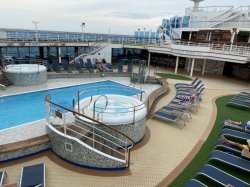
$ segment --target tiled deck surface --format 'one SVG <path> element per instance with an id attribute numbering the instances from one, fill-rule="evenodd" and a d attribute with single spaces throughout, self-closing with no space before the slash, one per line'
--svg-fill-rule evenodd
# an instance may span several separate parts
<path id="1" fill-rule="evenodd" d="M 20 177 L 21 166 L 44 162 L 46 165 L 46 177 L 48 187 L 57 187 L 108 186 L 140 186 L 144 187 L 149 186 L 155 186 L 158 184 L 176 168 L 181 161 L 185 158 L 200 139 L 206 130 L 207 126 L 214 122 L 210 120 L 212 116 L 212 99 L 218 96 L 237 93 L 240 91 L 249 91 L 249 84 L 241 81 L 224 79 L 220 78 L 219 80 L 212 78 L 202 78 L 206 85 L 205 97 L 198 112 L 193 114 L 193 118 L 190 120 L 185 129 L 181 130 L 175 125 L 154 119 L 150 119 L 146 122 L 151 134 L 149 141 L 142 147 L 131 152 L 131 165 L 128 171 L 116 172 L 103 172 L 103 176 L 91 175 L 95 172 L 85 169 L 69 169 L 62 166 L 67 164 L 62 161 L 59 163 L 65 163 L 61 165 L 57 162 L 53 161 L 52 156 L 43 155 L 32 160 L 26 159 L 15 162 L 15 164 L 4 164 L 0 166 L 0 170 L 5 170 L 8 174 L 7 183 L 13 183 L 18 181 Z M 173 84 L 181 81 L 169 80 L 171 89 L 170 94 L 166 96 L 157 104 L 156 109 L 157 109 L 166 104 L 175 96 L 175 89 Z M 80 170 L 84 172 L 79 172 Z"/>

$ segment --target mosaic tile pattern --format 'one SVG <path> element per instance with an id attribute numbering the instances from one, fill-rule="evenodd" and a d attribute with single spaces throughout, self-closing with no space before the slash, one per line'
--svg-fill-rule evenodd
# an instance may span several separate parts
<path id="1" fill-rule="evenodd" d="M 77 164 L 90 167 L 105 168 L 115 168 L 124 167 L 124 163 L 119 162 L 106 157 L 91 150 L 85 147 L 78 142 L 74 140 L 72 140 L 60 135 L 52 130 L 49 126 L 46 126 L 46 130 L 50 140 L 51 146 L 51 148 L 56 154 L 65 159 L 76 164 Z M 65 143 L 73 144 L 72 145 L 72 152 L 65 150 Z"/>
<path id="2" fill-rule="evenodd" d="M 18 86 L 22 86 L 37 85 L 45 83 L 47 80 L 47 71 L 42 71 L 38 73 L 14 73 L 6 72 L 6 76 L 14 85 Z"/>
<path id="3" fill-rule="evenodd" d="M 146 117 L 145 117 L 139 121 L 135 122 L 135 124 L 131 124 L 117 125 L 110 126 L 113 128 L 125 134 L 129 137 L 135 141 L 133 142 L 138 142 L 144 137 L 145 133 L 145 129 Z M 106 128 L 104 128 L 100 126 L 99 126 L 95 128 L 97 128 L 101 130 L 110 134 L 112 134 L 116 137 L 120 139 L 125 141 L 125 137 L 118 134 L 117 134 L 113 131 Z M 103 133 L 100 133 L 100 131 L 96 131 L 96 133 L 112 141 L 116 142 L 119 140 L 113 139 L 111 137 Z M 132 143 L 127 143 L 130 144 Z"/>
<path id="4" fill-rule="evenodd" d="M 48 142 L 49 143 L 45 143 L 38 145 L 17 150 L 4 153 L 1 153 L 0 156 L 0 162 L 8 161 L 9 160 L 14 159 L 25 156 L 39 152 L 43 150 L 45 150 L 49 148 L 50 148 L 50 143 Z"/>

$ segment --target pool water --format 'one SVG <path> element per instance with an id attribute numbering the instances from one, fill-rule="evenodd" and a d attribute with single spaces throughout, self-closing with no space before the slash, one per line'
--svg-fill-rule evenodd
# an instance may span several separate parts
<path id="1" fill-rule="evenodd" d="M 72 108 L 72 101 L 73 95 L 76 91 L 86 89 L 90 87 L 99 86 L 104 87 L 108 87 L 112 88 L 112 86 L 121 88 L 116 90 L 110 89 L 96 89 L 96 91 L 88 92 L 81 97 L 84 97 L 92 95 L 103 94 L 115 94 L 129 96 L 137 94 L 141 91 L 112 81 L 100 81 L 102 82 L 97 82 L 68 87 L 53 89 L 38 91 L 30 93 L 20 94 L 17 95 L 0 97 L 0 130 L 12 127 L 31 122 L 46 118 L 45 117 L 45 95 L 50 94 L 52 101 L 56 102 L 68 108 Z"/>

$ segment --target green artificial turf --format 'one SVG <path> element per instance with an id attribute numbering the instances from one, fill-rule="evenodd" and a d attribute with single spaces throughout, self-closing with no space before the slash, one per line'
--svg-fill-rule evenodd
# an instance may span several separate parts
<path id="1" fill-rule="evenodd" d="M 180 80 L 193 80 L 191 78 L 181 75 L 176 74 L 164 73 L 156 73 L 157 75 L 163 78 L 166 78 Z"/>
<path id="2" fill-rule="evenodd" d="M 249 120 L 250 119 L 249 110 L 246 110 L 238 108 L 227 106 L 225 105 L 227 102 L 232 96 L 223 96 L 225 97 L 221 97 L 216 100 L 217 112 L 217 117 L 213 128 L 208 138 L 201 148 L 197 155 L 194 158 L 191 162 L 183 171 L 170 185 L 170 187 L 175 187 L 184 186 L 186 182 L 190 179 L 195 177 L 195 175 L 199 169 L 200 168 L 208 161 L 209 155 L 212 151 L 215 144 L 218 141 L 219 137 L 219 133 L 221 129 L 221 124 L 224 120 L 229 119 L 236 121 L 240 121 L 245 122 Z M 229 171 L 235 176 L 249 183 L 250 183 L 250 179 L 246 172 L 244 175 L 243 173 L 235 169 L 230 169 L 229 166 L 218 164 L 213 164 L 220 167 L 218 168 L 222 168 L 229 172 Z M 209 181 L 207 179 L 207 184 L 211 185 Z"/>

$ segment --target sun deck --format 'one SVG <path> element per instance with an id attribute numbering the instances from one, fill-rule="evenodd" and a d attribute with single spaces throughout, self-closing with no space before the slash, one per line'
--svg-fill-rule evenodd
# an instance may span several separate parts
<path id="1" fill-rule="evenodd" d="M 244 82 L 223 78 L 218 79 L 209 77 L 210 78 L 201 78 L 205 83 L 206 87 L 205 98 L 198 113 L 195 113 L 185 129 L 181 130 L 178 127 L 169 125 L 164 122 L 153 119 L 147 120 L 146 124 L 147 128 L 145 140 L 141 143 L 141 147 L 131 152 L 131 164 L 129 169 L 117 172 L 98 172 L 73 166 L 59 159 L 50 151 L 38 155 L 0 165 L 0 169 L 5 171 L 9 174 L 6 182 L 9 183 L 17 182 L 20 176 L 20 172 L 23 165 L 29 165 L 43 162 L 46 164 L 47 180 L 47 186 L 80 186 L 84 185 L 109 186 L 112 184 L 116 186 L 164 186 L 170 182 L 179 173 L 175 169 L 177 166 L 180 171 L 196 153 L 208 135 L 214 123 L 216 115 L 216 109 L 214 106 L 214 99 L 219 96 L 238 93 L 240 91 L 249 91 L 249 84 Z M 47 84 L 29 87 L 30 91 L 37 89 L 42 89 L 50 87 L 55 87 L 68 85 L 72 84 L 72 79 L 62 79 L 58 80 L 49 80 Z M 169 80 L 171 92 L 160 101 L 156 106 L 156 110 L 167 104 L 175 96 L 175 90 L 173 84 L 181 81 Z M 0 93 L 0 95 L 11 94 L 18 92 L 28 91 L 24 88 L 11 86 L 5 91 Z M 123 83 L 128 83 L 129 78 L 115 78 L 113 79 Z M 151 91 L 156 88 L 146 85 L 141 85 L 147 90 Z M 74 79 L 74 83 L 86 81 L 90 81 L 87 79 Z M 99 78 L 90 80 L 101 80 Z"/>

